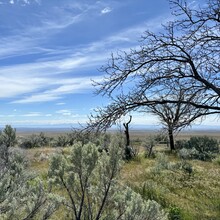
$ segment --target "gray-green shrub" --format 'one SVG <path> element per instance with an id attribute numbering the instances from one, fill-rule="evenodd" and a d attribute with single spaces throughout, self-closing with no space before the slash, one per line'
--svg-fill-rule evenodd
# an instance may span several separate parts
<path id="1" fill-rule="evenodd" d="M 48 219 L 54 212 L 58 207 L 60 203 L 60 198 L 46 190 L 44 185 L 42 181 L 34 175 L 27 171 L 27 163 L 24 159 L 24 154 L 20 155 L 17 151 L 12 151 L 9 155 L 7 163 L 4 163 L 5 158 L 0 155 L 0 214 L 0 219 L 4 220 L 29 219 Z"/>
<path id="2" fill-rule="evenodd" d="M 203 137 L 191 137 L 188 141 L 186 140 L 181 140 L 177 141 L 176 145 L 179 150 L 179 156 L 185 159 L 195 159 L 204 160 L 202 161 L 210 160 L 215 157 L 215 155 L 219 153 L 219 144 L 217 140 L 216 139 L 205 136 Z"/>
<path id="3" fill-rule="evenodd" d="M 62 189 L 66 192 L 64 203 L 69 211 L 70 219 L 81 219 L 96 220 L 100 219 L 113 220 L 117 219 L 122 220 L 139 220 L 143 219 L 150 220 L 160 220 L 167 219 L 167 215 L 161 208 L 159 204 L 150 200 L 144 201 L 140 195 L 135 193 L 128 187 L 123 186 L 117 181 L 122 162 L 122 149 L 120 146 L 120 139 L 115 138 L 111 142 L 108 148 L 108 152 L 104 151 L 100 153 L 97 146 L 91 143 L 83 144 L 80 142 L 73 145 L 72 150 L 69 156 L 61 155 L 55 155 L 51 160 L 49 174 L 52 184 Z"/>
<path id="4" fill-rule="evenodd" d="M 6 125 L 2 132 L 1 130 L 0 136 L 0 140 L 1 150 L 0 148 L 1 157 L 4 157 L 4 162 L 7 163 L 9 159 L 9 148 L 15 145 L 17 141 L 16 138 L 16 129 L 12 128 L 10 125 Z"/>
<path id="5" fill-rule="evenodd" d="M 22 139 L 20 145 L 18 145 L 22 148 L 29 149 L 34 148 L 45 147 L 50 145 L 50 143 L 51 139 L 48 137 L 42 132 L 39 134 L 33 134 L 30 136 L 26 138 L 24 138 Z"/>

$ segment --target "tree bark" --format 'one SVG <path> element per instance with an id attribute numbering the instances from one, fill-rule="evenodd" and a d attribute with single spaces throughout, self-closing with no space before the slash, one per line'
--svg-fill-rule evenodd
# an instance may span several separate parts
<path id="1" fill-rule="evenodd" d="M 174 138 L 173 133 L 173 129 L 171 128 L 169 128 L 168 133 L 170 145 L 170 149 L 171 151 L 175 150 Z"/>
<path id="2" fill-rule="evenodd" d="M 127 160 L 130 160 L 131 159 L 133 155 L 131 145 L 130 147 L 130 142 L 129 127 L 129 123 L 131 122 L 132 118 L 132 116 L 130 116 L 130 118 L 128 122 L 124 123 L 123 124 L 123 125 L 125 129 L 124 131 L 126 140 L 125 147 L 125 155 L 124 155 Z"/>
<path id="3" fill-rule="evenodd" d="M 124 131 L 126 139 L 126 146 L 130 146 L 130 142 L 129 127 L 129 123 L 131 122 L 132 118 L 132 116 L 130 116 L 130 118 L 128 122 L 127 123 L 123 123 L 123 125 L 125 129 Z"/>

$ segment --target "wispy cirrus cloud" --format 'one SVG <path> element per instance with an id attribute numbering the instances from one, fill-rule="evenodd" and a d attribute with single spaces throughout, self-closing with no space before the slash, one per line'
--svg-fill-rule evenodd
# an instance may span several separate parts
<path id="1" fill-rule="evenodd" d="M 28 117 L 37 117 L 42 116 L 42 113 L 40 112 L 30 112 L 26 114 L 24 114 L 21 116 Z"/>
<path id="2" fill-rule="evenodd" d="M 0 80 L 1 84 L 0 91 L 0 99 L 2 103 L 0 114 L 2 124 L 22 125 L 26 126 L 35 125 L 60 125 L 71 126 L 71 124 L 81 122 L 86 122 L 89 109 L 100 104 L 103 106 L 106 101 L 92 95 L 93 88 L 91 79 L 98 81 L 102 81 L 104 73 L 100 73 L 97 69 L 106 63 L 111 54 L 118 50 L 127 51 L 131 48 L 136 48 L 139 44 L 140 35 L 149 27 L 155 30 L 160 24 L 163 19 L 159 18 L 157 23 L 156 19 L 143 18 L 147 15 L 140 5 L 136 5 L 132 1 L 128 1 L 107 0 L 103 1 L 75 0 L 55 0 L 51 1 L 31 0 L 0 0 L 0 18 L 1 22 L 0 29 L 1 33 L 0 40 Z M 147 1 L 141 0 L 144 5 Z M 127 11 L 135 13 L 126 14 Z"/>
<path id="3" fill-rule="evenodd" d="M 59 102 L 55 104 L 59 106 L 61 105 L 65 105 L 67 103 L 63 102 Z"/>
<path id="4" fill-rule="evenodd" d="M 47 94 L 46 92 L 43 94 L 30 95 L 26 97 L 24 97 L 21 99 L 13 101 L 10 103 L 25 104 L 29 103 L 42 102 L 47 102 L 57 100 L 62 98 L 62 96 L 53 94 Z"/>
<path id="5" fill-rule="evenodd" d="M 28 5 L 33 3 L 37 3 L 40 4 L 41 0 L 22 0 L 18 1 L 12 0 L 3 0 L 5 1 L 1 0 L 0 3 L 1 4 L 9 4 L 13 5 L 16 4 L 20 4 L 22 6 Z"/>
<path id="6" fill-rule="evenodd" d="M 56 111 L 57 114 L 60 114 L 64 116 L 71 116 L 73 114 L 72 110 L 67 109 L 64 109 Z"/>
<path id="7" fill-rule="evenodd" d="M 101 11 L 102 14 L 106 14 L 112 12 L 112 7 L 108 6 L 98 1 L 94 4 L 83 3 L 79 2 L 64 4 L 66 6 L 58 7 L 51 7 L 50 11 L 34 12 L 34 17 L 33 19 L 36 23 L 34 26 L 26 25 L 23 28 L 22 25 L 10 35 L 6 37 L 1 37 L 0 40 L 2 42 L 0 46 L 0 59 L 4 59 L 10 57 L 31 54 L 39 54 L 42 59 L 44 55 L 52 55 L 54 52 L 58 55 L 67 49 L 59 50 L 59 48 L 50 48 L 49 46 L 45 47 L 46 43 L 54 36 L 68 28 L 74 25 L 84 21 L 91 16 L 99 16 L 94 12 L 102 10 Z M 146 24 L 140 24 L 142 27 L 132 27 L 123 31 L 119 33 L 115 33 L 114 36 L 110 36 L 107 40 L 110 45 L 112 40 L 115 43 L 129 40 L 135 36 L 136 40 L 140 33 L 137 29 L 142 29 L 141 34 L 145 30 Z M 154 20 L 152 26 L 156 26 L 155 22 Z M 101 40 L 103 44 L 106 40 Z M 83 45 L 86 47 L 87 45 Z"/>
<path id="8" fill-rule="evenodd" d="M 63 95 L 78 93 L 83 93 L 87 92 L 93 88 L 91 78 L 89 77 L 83 77 L 79 78 L 67 79 L 60 80 L 56 80 L 54 79 L 44 85 L 44 88 L 53 87 L 53 89 L 45 89 L 45 90 L 38 93 L 30 94 L 21 98 L 21 99 L 16 100 L 12 101 L 12 103 L 16 103 L 23 104 L 27 103 L 44 102 L 52 101 L 61 99 L 65 96 Z M 93 77 L 98 80 L 99 80 L 99 77 Z"/>
<path id="9" fill-rule="evenodd" d="M 88 18 L 90 14 L 96 14 L 92 12 L 98 10 L 105 5 L 98 2 L 95 5 L 91 4 L 91 5 L 83 3 L 77 2 L 79 3 L 70 3 L 65 6 L 61 7 L 52 7 L 49 13 L 47 12 L 42 12 L 37 15 L 37 23 L 35 26 L 31 26 L 27 25 L 23 28 L 19 26 L 19 32 L 17 31 L 13 34 L 9 36 L 0 38 L 1 42 L 0 49 L 0 59 L 16 56 L 31 54 L 41 54 L 41 58 L 43 54 L 48 55 L 54 53 L 62 53 L 63 50 L 56 49 L 48 47 L 45 47 L 45 41 L 50 40 L 51 36 L 55 35 L 59 32 L 64 30 L 72 25 L 77 24 L 84 20 Z M 150 26 L 151 28 L 157 26 L 157 24 L 155 20 L 145 23 L 147 24 L 142 24 L 138 27 L 132 27 L 121 32 L 109 37 L 109 38 L 104 40 L 104 42 L 115 43 L 124 41 L 128 41 L 135 36 L 136 40 L 138 35 L 144 32 L 146 27 Z M 110 13 L 112 10 L 112 8 L 108 6 L 101 10 L 102 14 Z"/>
<path id="10" fill-rule="evenodd" d="M 37 78 L 26 75 L 18 76 L 13 76 L 12 72 L 8 75 L 1 75 L 0 78 L 1 85 L 0 90 L 0 98 L 8 98 L 15 97 L 22 94 L 32 92 L 40 88 L 44 87 L 47 82 L 47 79 L 45 78 Z M 14 75 L 16 74 L 13 71 Z"/>
<path id="11" fill-rule="evenodd" d="M 49 126 L 58 126 L 59 128 L 63 126 L 71 128 L 80 122 L 81 124 L 86 123 L 88 119 L 87 115 L 81 115 L 78 117 L 66 117 L 51 119 L 53 118 L 45 119 L 34 119 L 30 117 L 30 120 L 29 118 L 25 119 L 14 119 L 10 121 L 10 120 L 5 121 L 1 120 L 0 125 L 0 126 L 4 126 L 5 124 L 9 124 L 13 126 L 21 126 L 21 125 L 25 127 L 36 126 L 36 127 Z"/>
<path id="12" fill-rule="evenodd" d="M 42 6 L 37 7 L 33 12 L 27 11 L 30 17 L 28 17 L 23 14 L 21 16 L 17 15 L 20 20 L 16 22 L 20 25 L 15 27 L 13 20 L 18 19 L 12 12 L 11 23 L 1 23 L 2 27 L 9 29 L 14 29 L 9 35 L 0 37 L 1 44 L 0 47 L 0 59 L 2 59 L 15 56 L 46 52 L 50 52 L 50 48 L 45 48 L 44 44 L 54 36 L 69 27 L 87 19 L 90 14 L 93 14 L 93 11 L 98 10 L 97 4 L 93 4 L 83 3 L 79 1 L 78 2 L 64 1 L 64 4 L 56 5 L 50 4 L 50 10 L 44 8 L 43 1 Z M 36 1 L 40 6 L 40 1 L 35 0 L 31 1 L 26 0 L 16 1 L 10 0 L 12 1 L 0 1 L 3 5 L 7 3 L 16 4 L 19 2 L 23 4 L 31 4 Z M 4 10 L 4 9 L 0 7 L 0 10 Z M 15 10 L 11 7 L 11 11 Z M 0 17 L 1 20 L 5 17 Z"/>
<path id="13" fill-rule="evenodd" d="M 0 67 L 0 73 L 1 71 L 0 80 L 2 84 L 0 88 L 0 98 L 10 98 L 17 99 L 11 102 L 14 103 L 20 103 L 43 102 L 57 100 L 62 98 L 64 94 L 77 93 L 87 91 L 92 88 L 92 84 L 91 79 L 95 79 L 100 80 L 95 76 L 89 75 L 91 76 L 77 77 L 79 69 L 84 76 L 83 70 L 87 70 L 91 66 L 95 65 L 96 62 L 100 62 L 99 57 L 95 58 L 93 55 L 93 58 L 87 57 L 75 59 L 76 58 L 69 58 L 61 60 L 48 61 L 35 63 L 22 64 Z M 18 99 L 19 96 L 23 98 Z M 100 59 L 104 59 L 101 56 Z"/>
<path id="14" fill-rule="evenodd" d="M 38 26 L 30 28 L 30 30 L 23 30 L 19 33 L 8 37 L 0 38 L 3 42 L 0 46 L 0 57 L 4 59 L 8 57 L 27 55 L 38 55 L 35 59 L 21 64 L 15 64 L 0 67 L 0 80 L 3 84 L 0 88 L 0 98 L 12 98 L 11 103 L 18 103 L 22 104 L 26 103 L 43 102 L 58 100 L 62 99 L 67 94 L 91 91 L 92 87 L 91 79 L 101 80 L 101 77 L 96 77 L 96 69 L 106 62 L 111 52 L 115 50 L 129 50 L 131 46 L 134 47 L 139 44 L 138 40 L 140 35 L 144 32 L 146 27 L 152 27 L 156 28 L 160 26 L 161 18 L 154 19 L 125 29 L 104 38 L 98 41 L 89 42 L 76 47 L 69 48 L 63 47 L 44 47 L 42 38 L 50 39 L 48 36 L 68 27 L 85 19 L 88 13 L 102 9 L 103 14 L 111 12 L 112 8 L 108 6 L 103 7 L 104 5 L 100 3 L 94 5 L 84 4 L 79 2 L 60 8 L 56 7 L 53 13 L 58 15 L 49 17 L 44 16 Z M 94 75 L 90 73 L 86 76 L 85 72 L 89 70 L 95 71 Z M 84 75 L 84 77 L 79 77 L 79 75 Z M 50 19 L 54 17 L 54 20 Z"/>
<path id="15" fill-rule="evenodd" d="M 112 45 L 120 45 L 123 50 L 129 49 L 132 41 L 134 45 L 138 45 L 137 36 L 144 32 L 144 26 L 150 26 L 154 23 L 159 25 L 158 20 L 149 21 L 143 25 L 132 27 L 106 38 L 101 41 L 94 42 L 83 46 L 73 52 L 71 50 L 65 51 L 65 54 L 61 53 L 64 51 L 58 49 L 55 53 L 60 54 L 59 59 L 51 59 L 50 55 L 44 60 L 37 60 L 34 62 L 0 67 L 0 80 L 3 84 L 0 88 L 0 97 L 4 98 L 7 97 L 16 99 L 11 103 L 24 103 L 41 102 L 52 101 L 62 99 L 63 95 L 85 91 L 92 90 L 91 79 L 95 79 L 99 80 L 101 79 L 91 75 L 87 77 L 77 77 L 79 70 L 82 75 L 84 70 L 98 67 L 105 63 L 110 53 L 110 47 L 112 50 Z M 129 43 L 126 49 L 126 42 L 130 42 Z M 60 80 L 60 74 L 64 80 Z M 121 42 L 125 42 L 124 46 Z M 22 97 L 17 97 L 22 95 Z"/>

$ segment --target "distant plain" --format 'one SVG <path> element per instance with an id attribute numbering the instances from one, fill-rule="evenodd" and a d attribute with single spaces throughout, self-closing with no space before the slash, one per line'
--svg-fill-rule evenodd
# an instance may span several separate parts
<path id="1" fill-rule="evenodd" d="M 73 130 L 73 128 L 17 128 L 16 130 L 17 136 L 22 136 L 24 137 L 29 136 L 33 134 L 38 134 L 42 132 L 47 136 L 51 137 L 55 137 L 58 135 L 66 134 L 67 133 L 71 133 Z M 193 136 L 208 136 L 220 140 L 220 129 L 186 129 L 182 131 L 181 131 L 175 135 L 177 140 L 178 139 L 188 139 Z M 161 129 L 131 129 L 130 132 L 131 139 L 138 139 L 142 140 L 149 137 L 149 136 L 153 136 L 161 133 Z M 114 130 L 110 130 L 107 132 L 111 133 L 124 132 L 122 131 L 124 130 L 120 131 L 116 129 Z"/>

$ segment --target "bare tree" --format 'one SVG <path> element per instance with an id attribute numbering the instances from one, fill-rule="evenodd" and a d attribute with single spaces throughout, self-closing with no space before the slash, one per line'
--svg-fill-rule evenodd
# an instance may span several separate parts
<path id="1" fill-rule="evenodd" d="M 170 151 L 175 150 L 174 138 L 174 134 L 179 132 L 182 129 L 188 126 L 196 119 L 207 114 L 208 114 L 207 110 L 202 110 L 194 107 L 187 104 L 182 103 L 182 99 L 183 100 L 188 96 L 187 91 L 183 90 L 180 89 L 180 90 L 178 94 L 172 94 L 172 99 L 179 101 L 175 103 L 169 103 L 159 104 L 149 105 L 148 108 L 149 112 L 150 112 L 157 116 L 162 124 L 164 129 L 168 135 L 170 147 Z M 194 96 L 189 97 L 192 99 L 193 97 Z"/>
<path id="2" fill-rule="evenodd" d="M 175 20 L 168 23 L 162 26 L 162 31 L 158 33 L 146 31 L 142 37 L 142 43 L 138 49 L 132 49 L 128 52 L 120 52 L 112 56 L 108 63 L 100 69 L 107 74 L 102 82 L 96 83 L 97 88 L 96 93 L 104 95 L 110 98 L 112 102 L 104 108 L 98 109 L 95 115 L 91 115 L 87 129 L 105 129 L 113 124 L 123 115 L 135 110 L 141 110 L 147 106 L 151 106 L 157 104 L 161 105 L 168 104 L 178 104 L 180 100 L 174 99 L 171 95 L 180 88 L 190 92 L 193 96 L 186 96 L 181 100 L 181 104 L 186 104 L 199 109 L 205 109 L 206 114 L 220 114 L 220 7 L 220 0 L 207 0 L 205 5 L 199 6 L 200 5 L 188 6 L 187 1 L 175 0 L 170 0 L 171 7 Z M 129 91 L 124 89 L 125 85 L 129 85 Z"/>

